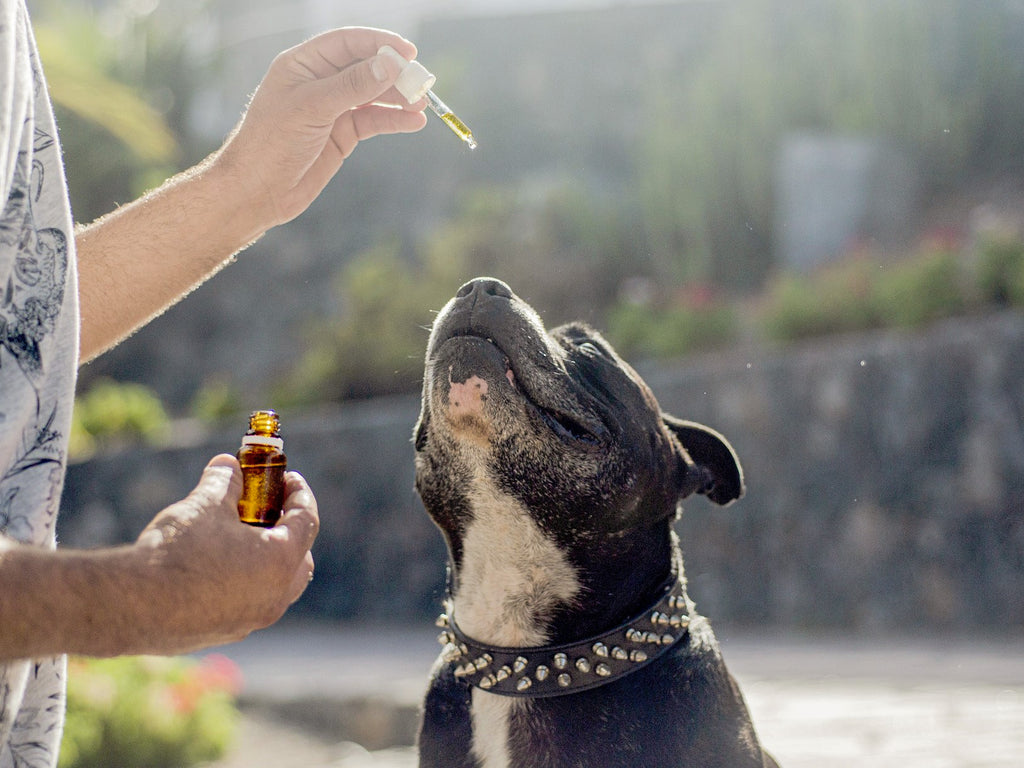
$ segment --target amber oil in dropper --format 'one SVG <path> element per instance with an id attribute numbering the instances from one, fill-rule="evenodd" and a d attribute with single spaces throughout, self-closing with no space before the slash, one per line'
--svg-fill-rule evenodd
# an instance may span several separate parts
<path id="1" fill-rule="evenodd" d="M 242 471 L 243 491 L 237 507 L 240 521 L 254 526 L 273 527 L 281 516 L 285 494 L 285 475 L 287 461 L 280 432 L 280 420 L 278 414 L 272 410 L 259 410 L 252 413 L 249 419 L 249 429 L 243 437 L 237 456 Z"/>
<path id="2" fill-rule="evenodd" d="M 425 95 L 428 105 L 437 116 L 450 127 L 453 132 L 466 143 L 471 150 L 477 148 L 477 142 L 471 131 L 465 123 L 455 115 L 449 107 L 442 101 L 432 91 L 428 90 Z"/>

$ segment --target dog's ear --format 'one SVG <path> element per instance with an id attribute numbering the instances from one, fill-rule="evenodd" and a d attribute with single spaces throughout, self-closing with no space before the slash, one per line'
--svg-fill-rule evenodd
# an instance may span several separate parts
<path id="1" fill-rule="evenodd" d="M 697 423 L 684 421 L 663 413 L 663 421 L 681 445 L 683 455 L 680 459 L 687 465 L 681 497 L 697 491 L 719 505 L 726 505 L 741 497 L 745 490 L 742 469 L 736 454 L 726 439 L 714 430 Z"/>

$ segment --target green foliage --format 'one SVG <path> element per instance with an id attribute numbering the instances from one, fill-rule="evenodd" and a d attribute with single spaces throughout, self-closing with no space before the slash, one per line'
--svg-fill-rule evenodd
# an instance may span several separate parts
<path id="1" fill-rule="evenodd" d="M 852 263 L 836 265 L 813 276 L 786 273 L 780 276 L 769 285 L 762 315 L 767 336 L 777 339 L 794 339 L 874 327 L 877 322 L 873 309 L 873 283 L 876 266 L 865 260 L 858 260 Z"/>
<path id="2" fill-rule="evenodd" d="M 963 275 L 957 254 L 947 250 L 924 251 L 915 257 L 879 270 L 876 304 L 881 326 L 918 327 L 941 318 L 962 314 L 972 302 L 969 287 Z"/>
<path id="3" fill-rule="evenodd" d="M 437 290 L 438 275 L 420 274 L 418 270 L 401 262 L 397 244 L 380 245 L 343 268 L 338 283 L 345 314 L 328 322 L 318 323 L 310 330 L 306 356 L 295 375 L 274 398 L 277 402 L 314 402 L 386 394 L 414 389 L 422 374 L 422 358 L 430 320 L 425 307 L 439 307 L 454 288 Z"/>
<path id="4" fill-rule="evenodd" d="M 960 314 L 975 303 L 971 288 L 962 270 L 958 254 L 945 249 L 927 249 L 901 261 L 880 262 L 865 258 L 854 258 L 830 265 L 811 275 L 786 274 L 775 280 L 768 289 L 761 311 L 761 321 L 768 337 L 778 340 L 789 340 L 882 327 L 917 327 L 940 318 Z"/>
<path id="5" fill-rule="evenodd" d="M 739 327 L 737 310 L 733 305 L 704 296 L 698 292 L 683 292 L 672 302 L 656 305 L 624 301 L 617 304 L 608 315 L 608 338 L 626 359 L 667 359 L 728 345 L 736 340 Z"/>
<path id="6" fill-rule="evenodd" d="M 242 413 L 245 408 L 242 399 L 226 376 L 219 376 L 210 381 L 205 382 L 193 398 L 190 409 L 193 416 L 204 423 L 214 423 L 220 420 Z"/>
<path id="7" fill-rule="evenodd" d="M 138 441 L 155 442 L 166 436 L 169 429 L 169 418 L 158 396 L 150 388 L 134 383 L 120 383 L 105 378 L 96 382 L 89 391 L 77 397 L 73 414 L 70 442 L 70 454 L 77 459 L 86 458 L 100 447 Z"/>
<path id="8" fill-rule="evenodd" d="M 199 661 L 184 658 L 128 657 L 95 660 L 73 659 L 69 661 L 66 721 L 59 763 L 60 768 L 182 768 L 219 758 L 226 752 L 236 728 L 238 715 L 234 702 L 240 682 L 238 670 L 230 660 L 219 656 L 209 656 Z"/>
<path id="9" fill-rule="evenodd" d="M 1024 240 L 1005 236 L 988 239 L 980 245 L 978 257 L 978 286 L 983 298 L 998 305 L 1012 305 L 1024 307 Z"/>

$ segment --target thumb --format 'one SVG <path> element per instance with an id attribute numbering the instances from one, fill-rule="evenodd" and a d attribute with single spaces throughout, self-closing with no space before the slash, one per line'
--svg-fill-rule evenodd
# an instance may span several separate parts
<path id="1" fill-rule="evenodd" d="M 205 467 L 197 485 L 190 495 L 197 496 L 215 506 L 224 503 L 229 504 L 233 507 L 237 505 L 242 493 L 242 478 L 240 466 L 236 458 L 228 454 L 219 454 L 211 459 Z"/>
<path id="2" fill-rule="evenodd" d="M 378 54 L 354 63 L 331 76 L 315 82 L 318 87 L 323 89 L 323 103 L 330 110 L 334 118 L 352 109 L 371 103 L 393 86 L 401 71 L 401 65 L 391 56 Z"/>

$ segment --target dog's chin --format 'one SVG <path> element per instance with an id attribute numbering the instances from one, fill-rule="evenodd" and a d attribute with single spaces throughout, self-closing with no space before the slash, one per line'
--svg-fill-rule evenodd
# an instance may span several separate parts
<path id="1" fill-rule="evenodd" d="M 467 437 L 476 440 L 487 439 L 504 411 L 513 406 L 513 400 L 519 396 L 515 384 L 515 378 L 507 357 L 501 349 L 486 339 L 470 336 L 459 336 L 448 339 L 439 345 L 428 368 L 431 416 L 435 426 L 447 425 L 456 438 Z"/>
<path id="2" fill-rule="evenodd" d="M 499 379 L 505 379 L 511 367 L 507 354 L 492 340 L 477 336 L 462 335 L 449 338 L 438 345 L 432 357 L 432 369 L 435 382 L 439 380 L 447 380 L 461 383 L 474 375 L 497 384 Z"/>

